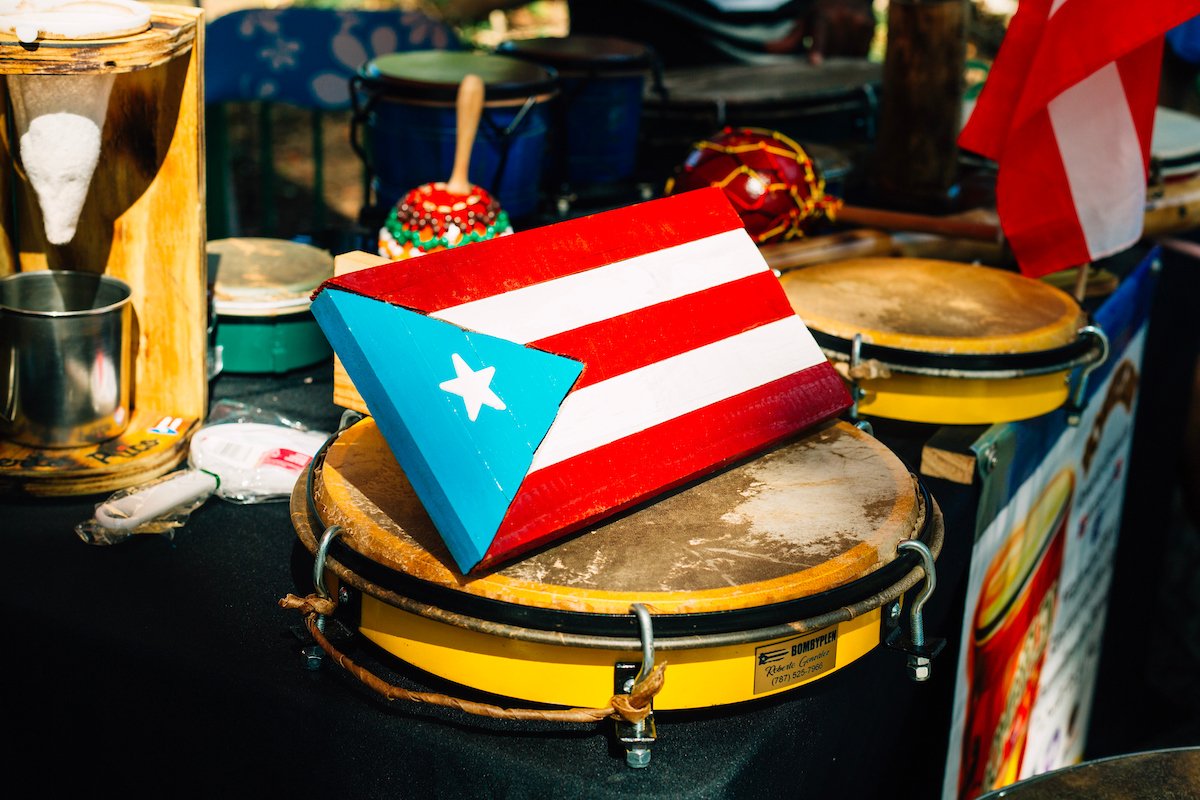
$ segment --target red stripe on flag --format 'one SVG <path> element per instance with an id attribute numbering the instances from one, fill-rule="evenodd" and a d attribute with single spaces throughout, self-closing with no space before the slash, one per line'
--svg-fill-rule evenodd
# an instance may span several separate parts
<path id="1" fill-rule="evenodd" d="M 425 313 L 429 313 L 632 258 L 732 230 L 744 228 L 744 224 L 720 189 L 709 187 L 521 232 L 520 236 L 506 236 L 332 278 L 321 287 L 332 286 Z"/>
<path id="2" fill-rule="evenodd" d="M 1044 110 L 1015 132 L 997 177 L 996 202 L 999 219 L 1024 275 L 1038 277 L 1069 265 L 1078 265 L 1091 260 L 1048 111 Z"/>
<path id="3" fill-rule="evenodd" d="M 474 572 L 511 558 L 634 505 L 649 496 L 661 493 L 782 441 L 799 431 L 831 418 L 847 408 L 851 402 L 844 382 L 828 361 L 527 475 L 485 556 Z"/>
<path id="4" fill-rule="evenodd" d="M 1149 174 L 1150 151 L 1155 115 L 1158 103 L 1158 86 L 1162 64 L 1164 39 L 1159 36 L 1116 62 L 1136 130 L 1147 175 Z"/>
<path id="5" fill-rule="evenodd" d="M 1153 39 L 1161 37 L 1168 30 L 1200 13 L 1200 4 L 1193 0 L 1152 0 L 1132 6 L 1127 0 L 1067 0 L 1053 15 L 1046 19 L 1036 54 L 1028 66 L 1024 91 L 1007 124 L 1018 128 L 1065 90 L 1077 84 L 1101 68 L 1134 51 Z M 1149 90 L 1157 96 L 1158 76 L 1156 72 Z"/>
<path id="6" fill-rule="evenodd" d="M 578 389 L 723 339 L 795 314 L 772 272 L 765 271 L 741 279 L 532 342 L 530 346 L 581 361 L 585 366 L 574 387 Z"/>

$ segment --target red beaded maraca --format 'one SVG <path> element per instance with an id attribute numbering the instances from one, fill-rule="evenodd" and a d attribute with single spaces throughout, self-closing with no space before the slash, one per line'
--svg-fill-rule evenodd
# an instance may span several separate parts
<path id="1" fill-rule="evenodd" d="M 764 129 L 726 127 L 710 139 L 698 142 L 674 177 L 668 180 L 666 194 L 711 186 L 720 187 L 742 218 L 747 230 L 758 243 L 791 238 L 802 233 L 803 227 L 817 217 L 831 214 L 841 201 L 825 193 L 824 181 L 813 161 L 800 145 L 781 133 Z"/>
<path id="2" fill-rule="evenodd" d="M 470 157 L 482 111 L 485 90 L 482 78 L 469 73 L 460 83 L 456 102 L 457 122 L 456 147 L 453 167 L 449 180 L 424 184 L 411 190 L 394 206 L 379 233 L 378 249 L 380 255 L 395 260 L 405 259 L 440 250 L 448 249 L 513 233 L 506 213 L 488 191 L 470 182 L 468 176 Z"/>
<path id="3" fill-rule="evenodd" d="M 666 194 L 712 186 L 721 189 L 742 218 L 745 228 L 768 255 L 768 261 L 787 262 L 787 241 L 811 232 L 824 222 L 852 223 L 887 230 L 905 230 L 998 243 L 1001 237 L 997 224 L 853 206 L 825 192 L 825 182 L 817 165 L 800 145 L 780 132 L 762 129 L 727 127 L 710 139 L 697 143 L 666 186 Z"/>

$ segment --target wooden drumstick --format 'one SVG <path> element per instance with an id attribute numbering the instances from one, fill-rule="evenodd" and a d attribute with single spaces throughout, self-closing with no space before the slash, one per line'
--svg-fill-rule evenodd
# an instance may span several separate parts
<path id="1" fill-rule="evenodd" d="M 985 221 L 970 219 L 964 215 L 936 216 L 843 205 L 827 215 L 833 222 L 858 224 L 875 229 L 927 233 L 947 237 L 995 243 L 1003 243 L 1004 237 L 1000 225 Z M 1157 236 L 1189 230 L 1200 225 L 1200 175 L 1187 180 L 1170 183 L 1160 190 L 1148 194 L 1145 209 L 1144 236 Z"/>
<path id="2" fill-rule="evenodd" d="M 939 216 L 890 211 L 846 205 L 842 205 L 829 215 L 833 221 L 858 224 L 873 228 L 934 234 L 951 238 L 959 238 L 998 243 L 1004 239 L 999 225 L 951 216 Z"/>
<path id="3" fill-rule="evenodd" d="M 467 74 L 460 83 L 456 99 L 456 121 L 457 125 L 455 154 L 451 174 L 447 182 L 447 190 L 455 194 L 470 194 L 471 184 L 468 177 L 471 154 L 481 117 L 485 90 L 484 81 L 476 74 Z"/>
<path id="4" fill-rule="evenodd" d="M 897 249 L 895 242 L 889 234 L 872 229 L 855 229 L 826 235 L 802 238 L 760 245 L 759 250 L 770 267 L 782 271 L 804 266 L 851 258 L 894 255 Z"/>

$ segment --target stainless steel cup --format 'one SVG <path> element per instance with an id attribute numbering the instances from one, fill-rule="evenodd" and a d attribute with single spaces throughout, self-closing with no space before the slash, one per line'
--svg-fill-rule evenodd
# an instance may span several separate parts
<path id="1" fill-rule="evenodd" d="M 55 270 L 22 272 L 0 279 L 0 435 L 14 442 L 41 448 L 78 447 L 104 441 L 121 434 L 129 423 L 132 362 L 130 286 L 118 279 L 84 272 Z"/>

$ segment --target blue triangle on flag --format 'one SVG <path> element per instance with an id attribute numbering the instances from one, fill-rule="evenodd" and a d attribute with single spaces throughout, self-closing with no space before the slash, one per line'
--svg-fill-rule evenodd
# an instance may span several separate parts
<path id="1" fill-rule="evenodd" d="M 470 331 L 393 304 L 327 287 L 318 293 L 311 306 L 314 315 L 463 573 L 469 572 L 485 555 L 529 468 L 537 448 L 556 417 L 559 406 L 583 369 L 580 362 L 499 338 Z"/>

